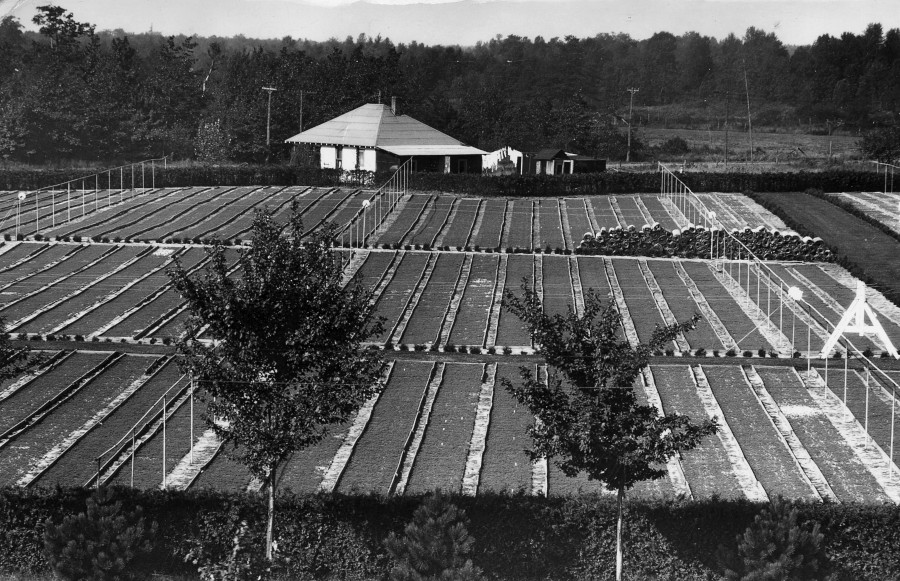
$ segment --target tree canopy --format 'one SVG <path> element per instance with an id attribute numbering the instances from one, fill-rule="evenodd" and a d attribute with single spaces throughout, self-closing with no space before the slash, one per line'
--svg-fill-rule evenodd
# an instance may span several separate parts
<path id="1" fill-rule="evenodd" d="M 746 116 L 735 104 L 747 89 L 753 104 L 753 124 L 760 126 L 867 126 L 895 124 L 900 107 L 900 31 L 871 24 L 860 34 L 822 35 L 810 46 L 786 47 L 774 33 L 750 27 L 744 35 L 718 39 L 690 32 L 677 36 L 663 30 L 641 41 L 624 34 L 600 34 L 587 38 L 497 37 L 470 47 L 395 43 L 379 36 L 317 42 L 296 39 L 200 38 L 101 31 L 58 6 L 39 6 L 33 19 L 40 31 L 23 31 L 15 17 L 0 21 L 0 158 L 35 162 L 64 159 L 132 159 L 165 153 L 190 158 L 206 124 L 220 122 L 230 147 L 219 155 L 238 161 L 260 161 L 266 157 L 266 86 L 278 87 L 272 101 L 272 141 L 279 146 L 302 126 L 309 128 L 361 105 L 398 96 L 401 111 L 472 145 L 491 150 L 506 145 L 530 151 L 553 146 L 581 153 L 616 157 L 623 154 L 596 130 L 629 110 L 628 88 L 640 87 L 635 102 L 635 123 L 695 125 L 699 128 L 721 124 L 730 98 L 732 124 Z"/>
<path id="2" fill-rule="evenodd" d="M 248 467 L 251 473 L 269 486 L 270 496 L 269 546 L 277 468 L 290 454 L 322 440 L 330 425 L 343 422 L 377 391 L 382 362 L 379 351 L 364 348 L 362 342 L 382 331 L 382 323 L 374 314 L 370 291 L 357 284 L 343 287 L 339 260 L 331 248 L 332 232 L 328 227 L 301 241 L 304 229 L 295 204 L 288 225 L 278 223 L 268 211 L 257 212 L 252 228 L 252 246 L 238 257 L 230 256 L 220 244 L 209 250 L 209 263 L 199 276 L 189 274 L 178 264 L 169 272 L 174 285 L 188 304 L 190 315 L 183 338 L 176 344 L 186 372 L 193 376 L 207 397 L 207 423 L 224 442 L 233 457 Z M 210 341 L 197 339 L 205 334 Z"/>

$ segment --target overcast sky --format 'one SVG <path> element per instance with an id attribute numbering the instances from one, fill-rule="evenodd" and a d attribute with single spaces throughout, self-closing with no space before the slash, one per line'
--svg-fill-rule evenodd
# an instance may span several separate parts
<path id="1" fill-rule="evenodd" d="M 542 36 L 546 39 L 571 35 L 586 37 L 601 33 L 626 33 L 639 40 L 663 30 L 678 34 L 691 30 L 721 38 L 732 32 L 741 37 L 750 25 L 776 34 L 786 44 L 810 44 L 821 34 L 839 35 L 846 31 L 861 33 L 870 22 L 880 22 L 885 29 L 900 28 L 900 0 L 461 0 L 241 0 L 0 0 L 0 15 L 12 13 L 29 25 L 36 6 L 52 2 L 73 11 L 78 20 L 96 24 L 99 29 L 123 29 L 131 33 L 153 30 L 166 34 L 184 34 L 279 38 L 285 36 L 322 40 L 363 34 L 388 37 L 395 42 L 469 45 L 501 35 Z"/>

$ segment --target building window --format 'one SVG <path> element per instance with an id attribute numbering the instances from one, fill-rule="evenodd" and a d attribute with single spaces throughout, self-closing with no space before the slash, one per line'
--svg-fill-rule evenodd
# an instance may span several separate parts
<path id="1" fill-rule="evenodd" d="M 361 148 L 357 149 L 356 168 L 358 170 L 365 168 L 365 150 Z"/>

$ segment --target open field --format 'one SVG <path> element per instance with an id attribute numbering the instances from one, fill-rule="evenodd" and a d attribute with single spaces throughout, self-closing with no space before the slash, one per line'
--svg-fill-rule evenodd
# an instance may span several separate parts
<path id="1" fill-rule="evenodd" d="M 212 487 L 236 490 L 259 487 L 246 470 L 229 458 L 202 422 L 203 404 L 168 356 L 107 352 L 52 351 L 48 363 L 32 375 L 0 386 L 0 459 L 5 483 L 24 486 L 87 485 L 97 476 L 95 456 L 108 448 L 112 451 L 102 458 L 101 480 L 145 488 L 165 485 L 172 488 Z M 452 360 L 394 359 L 384 388 L 369 416 L 350 420 L 363 423 L 359 439 L 349 437 L 347 426 L 334 426 L 330 437 L 286 462 L 279 485 L 300 492 L 327 490 L 404 494 L 440 488 L 465 494 L 512 489 L 534 494 L 536 485 L 553 495 L 602 490 L 584 478 L 567 479 L 551 466 L 550 472 L 537 472 L 525 455 L 530 417 L 500 386 L 500 377 L 518 377 L 517 364 L 484 362 L 468 355 Z M 859 448 L 860 422 L 838 421 L 829 408 L 843 397 L 843 377 L 832 369 L 830 387 L 806 388 L 801 377 L 791 366 L 741 365 L 719 360 L 708 364 L 652 364 L 634 388 L 650 401 L 659 400 L 663 409 L 697 417 L 716 416 L 729 428 L 688 454 L 672 467 L 685 473 L 686 486 L 668 478 L 635 489 L 635 496 L 742 497 L 757 499 L 778 494 L 815 501 L 864 502 L 900 502 L 900 484 L 881 472 Z M 890 401 L 883 386 L 870 384 L 870 404 L 879 413 L 870 415 L 871 448 L 890 449 Z M 861 419 L 867 388 L 852 369 L 847 405 Z M 483 449 L 471 446 L 474 440 L 487 442 Z"/>
<path id="2" fill-rule="evenodd" d="M 809 159 L 819 159 L 832 157 L 840 159 L 855 159 L 861 156 L 858 144 L 860 136 L 841 134 L 829 135 L 815 135 L 800 133 L 754 131 L 752 135 L 755 161 L 788 162 Z M 639 129 L 640 138 L 649 146 L 660 146 L 670 139 L 677 137 L 684 140 L 692 151 L 684 156 L 691 159 L 698 155 L 708 159 L 717 153 L 720 161 L 725 149 L 725 130 L 684 129 L 653 127 L 643 127 Z M 730 159 L 736 161 L 749 159 L 750 135 L 748 131 L 731 129 L 728 133 L 728 146 Z"/>
<path id="3" fill-rule="evenodd" d="M 807 320 L 780 304 L 779 283 L 759 274 L 744 261 L 727 262 L 720 266 L 704 260 L 460 252 L 381 250 L 338 251 L 348 269 L 346 277 L 375 291 L 376 312 L 385 318 L 385 333 L 373 339 L 376 344 L 412 346 L 531 351 L 531 341 L 520 322 L 501 306 L 504 291 L 520 292 L 522 280 L 538 281 L 549 313 L 561 313 L 580 308 L 591 289 L 621 305 L 626 328 L 634 327 L 636 340 L 646 341 L 656 326 L 702 313 L 704 319 L 696 331 L 670 347 L 675 353 L 764 351 L 788 357 L 792 351 L 785 324 L 793 322 L 794 350 L 807 352 Z M 187 314 L 184 303 L 170 286 L 166 270 L 177 258 L 188 271 L 203 267 L 206 252 L 195 247 L 21 242 L 0 246 L 0 315 L 6 318 L 8 331 L 17 336 L 112 341 L 168 341 L 178 337 Z M 837 321 L 852 299 L 855 280 L 836 265 L 769 262 L 771 269 L 789 285 L 803 288 L 811 303 L 831 321 Z M 891 338 L 900 344 L 900 311 L 882 299 L 874 305 Z M 813 322 L 812 350 L 821 349 L 826 330 L 819 322 Z M 859 349 L 869 348 L 878 353 L 884 347 L 874 338 L 859 338 Z M 239 256 L 236 250 L 229 253 L 233 265 Z"/>

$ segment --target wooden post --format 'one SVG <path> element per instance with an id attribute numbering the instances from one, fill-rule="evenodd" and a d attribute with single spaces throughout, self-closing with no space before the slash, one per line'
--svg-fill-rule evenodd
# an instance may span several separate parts
<path id="1" fill-rule="evenodd" d="M 162 472 L 162 488 L 165 489 L 166 487 L 166 406 L 166 399 L 163 395 L 162 418 L 163 433 L 162 450 L 163 469 Z"/>

